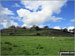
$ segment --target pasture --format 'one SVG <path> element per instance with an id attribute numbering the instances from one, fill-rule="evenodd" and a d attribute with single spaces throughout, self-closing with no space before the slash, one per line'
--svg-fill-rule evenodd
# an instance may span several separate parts
<path id="1" fill-rule="evenodd" d="M 2 36 L 1 39 L 1 44 L 0 42 L 1 46 L 1 54 L 6 55 L 59 55 L 59 51 L 61 50 L 62 51 L 74 51 L 74 37 L 61 37 L 47 36 Z"/>

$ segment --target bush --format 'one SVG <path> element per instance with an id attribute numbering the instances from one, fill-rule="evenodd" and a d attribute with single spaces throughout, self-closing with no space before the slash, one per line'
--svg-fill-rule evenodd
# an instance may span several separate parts
<path id="1" fill-rule="evenodd" d="M 39 33 L 35 34 L 39 36 L 41 34 Z"/>
<path id="2" fill-rule="evenodd" d="M 12 45 L 10 42 L 5 42 L 5 44 Z"/>
<path id="3" fill-rule="evenodd" d="M 63 32 L 67 32 L 69 31 L 65 28 L 64 27 Z"/>
<path id="4" fill-rule="evenodd" d="M 11 36 L 15 33 L 9 33 L 10 37 Z"/>
<path id="5" fill-rule="evenodd" d="M 19 47 L 17 45 L 13 45 L 13 47 Z"/>

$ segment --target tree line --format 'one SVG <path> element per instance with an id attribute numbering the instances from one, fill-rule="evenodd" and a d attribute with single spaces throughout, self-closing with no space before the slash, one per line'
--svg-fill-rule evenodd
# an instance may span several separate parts
<path id="1" fill-rule="evenodd" d="M 12 26 L 8 27 L 14 29 L 25 29 L 26 30 L 27 29 L 40 31 L 40 30 L 44 30 L 47 29 L 45 30 L 52 29 L 47 26 L 45 26 L 42 28 L 38 27 L 40 26 L 34 25 L 32 27 L 28 28 L 25 26 L 21 27 L 17 26 L 18 27 Z M 69 29 L 66 28 L 62 29 L 57 29 L 55 30 L 60 30 L 64 32 L 69 32 L 74 33 L 75 32 L 75 28 L 73 29 L 67 30 Z"/>

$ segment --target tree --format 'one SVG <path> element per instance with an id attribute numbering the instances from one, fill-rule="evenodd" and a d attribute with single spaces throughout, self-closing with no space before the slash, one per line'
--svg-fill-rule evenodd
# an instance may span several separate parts
<path id="1" fill-rule="evenodd" d="M 25 25 L 24 27 L 21 28 L 26 29 Z"/>
<path id="2" fill-rule="evenodd" d="M 35 28 L 36 30 L 40 30 L 40 29 L 37 25 Z"/>
<path id="3" fill-rule="evenodd" d="M 10 35 L 11 36 L 15 33 L 12 32 L 8 34 Z"/>
<path id="4" fill-rule="evenodd" d="M 40 28 L 38 26 L 34 25 L 31 27 L 31 30 L 40 30 Z"/>
<path id="5" fill-rule="evenodd" d="M 16 27 L 13 25 L 8 28 L 12 30 L 10 31 L 13 33 L 15 33 Z M 11 32 L 10 35 L 12 35 Z"/>
<path id="6" fill-rule="evenodd" d="M 44 29 L 49 29 L 49 27 L 48 26 L 44 26 Z"/>
<path id="7" fill-rule="evenodd" d="M 64 27 L 63 32 L 68 32 L 67 28 L 65 28 Z"/>
<path id="8" fill-rule="evenodd" d="M 75 32 L 75 28 L 71 31 Z"/>
<path id="9" fill-rule="evenodd" d="M 39 36 L 40 34 L 41 33 L 37 33 L 35 34 Z"/>
<path id="10" fill-rule="evenodd" d="M 14 29 L 17 28 L 13 25 L 8 28 Z"/>
<path id="11" fill-rule="evenodd" d="M 17 26 L 16 29 L 21 29 L 21 27 L 19 26 Z"/>

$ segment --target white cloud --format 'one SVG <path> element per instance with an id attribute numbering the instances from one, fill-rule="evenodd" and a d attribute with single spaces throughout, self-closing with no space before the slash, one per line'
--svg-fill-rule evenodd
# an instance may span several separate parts
<path id="1" fill-rule="evenodd" d="M 13 24 L 16 28 L 18 25 L 18 23 L 13 21 L 11 21 L 11 27 Z"/>
<path id="2" fill-rule="evenodd" d="M 20 27 L 25 27 L 30 28 L 34 25 L 28 25 L 24 24 Z"/>
<path id="3" fill-rule="evenodd" d="M 1 17 L 0 20 L 0 22 L 1 20 L 0 25 L 3 25 L 4 28 L 8 28 L 10 26 L 15 25 L 13 26 L 18 26 L 18 23 L 13 21 L 12 19 L 11 21 L 11 17 L 9 17 L 6 15 L 5 15 Z"/>
<path id="4" fill-rule="evenodd" d="M 59 20 L 62 20 L 63 18 L 53 16 L 49 18 L 51 19 L 49 20 L 53 20 L 51 21 L 55 22 Z"/>
<path id="5" fill-rule="evenodd" d="M 75 19 L 73 19 L 69 21 L 74 22 L 75 22 Z"/>
<path id="6" fill-rule="evenodd" d="M 35 24 L 41 24 L 45 22 L 46 21 L 50 20 L 55 21 L 63 19 L 59 17 L 52 16 L 54 12 L 55 13 L 59 14 L 61 11 L 61 7 L 65 5 L 66 1 L 67 0 L 63 1 L 21 1 L 22 4 L 26 6 L 24 7 L 31 9 L 32 10 L 33 8 L 34 12 L 30 12 L 30 11 L 22 8 L 18 10 L 17 11 L 18 15 L 21 17 L 23 17 L 23 20 L 21 20 L 25 23 L 23 24 L 30 25 L 35 25 L 33 24 L 37 25 Z M 42 10 L 37 12 L 36 11 L 40 5 L 42 6 Z"/>
<path id="7" fill-rule="evenodd" d="M 3 25 L 4 28 L 8 28 L 10 26 L 15 25 L 13 26 L 18 26 L 18 23 L 13 21 L 13 20 L 10 19 L 12 18 L 7 15 L 14 15 L 14 13 L 12 11 L 7 8 L 5 8 L 0 5 L 0 12 L 1 10 L 0 15 L 0 25 Z"/>
<path id="8" fill-rule="evenodd" d="M 15 21 L 10 21 L 10 23 L 6 21 L 7 22 L 0 23 L 2 24 L 4 28 L 8 28 L 10 26 L 14 25 L 15 27 L 18 26 L 18 23 L 14 22 Z"/>
<path id="9" fill-rule="evenodd" d="M 3 14 L 10 15 L 14 15 L 14 13 L 7 8 L 3 8 L 1 11 L 2 16 Z"/>
<path id="10" fill-rule="evenodd" d="M 42 28 L 46 25 L 39 25 L 40 28 Z"/>
<path id="11" fill-rule="evenodd" d="M 0 15 L 14 15 L 14 13 L 10 10 L 7 8 L 5 8 L 0 5 Z"/>
<path id="12" fill-rule="evenodd" d="M 62 29 L 58 26 L 55 26 L 54 29 Z"/>
<path id="13" fill-rule="evenodd" d="M 74 26 L 70 26 L 66 29 L 68 29 L 68 31 L 74 29 Z"/>
<path id="14" fill-rule="evenodd" d="M 4 28 L 7 28 L 8 26 L 8 22 L 4 22 L 0 24 L 3 25 Z"/>
<path id="15" fill-rule="evenodd" d="M 10 26 L 14 25 L 15 27 L 18 26 L 18 23 L 17 23 L 13 21 L 7 22 L 9 21 L 4 21 L 6 22 L 0 23 L 2 24 L 4 28 L 8 28 Z"/>
<path id="16" fill-rule="evenodd" d="M 6 15 L 0 15 L 0 24 L 5 23 L 7 23 L 7 21 L 10 22 L 10 18 Z"/>
<path id="17" fill-rule="evenodd" d="M 22 17 L 26 16 L 30 14 L 30 11 L 29 11 L 25 9 L 20 8 L 22 9 L 18 10 L 17 11 L 18 15 L 21 17 Z"/>
<path id="18" fill-rule="evenodd" d="M 28 25 L 24 24 L 20 27 L 26 27 Z"/>

